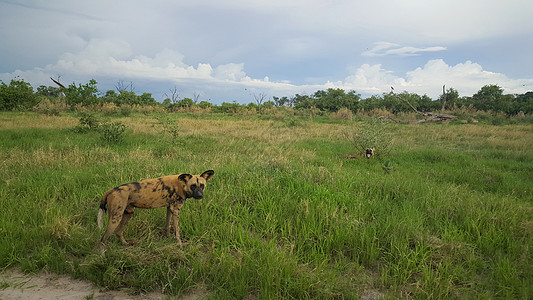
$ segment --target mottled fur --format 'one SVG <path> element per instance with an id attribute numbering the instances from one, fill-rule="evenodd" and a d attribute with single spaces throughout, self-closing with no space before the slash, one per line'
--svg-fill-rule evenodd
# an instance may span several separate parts
<path id="1" fill-rule="evenodd" d="M 167 235 L 170 235 L 171 223 L 172 222 L 178 244 L 181 244 L 179 222 L 179 213 L 187 198 L 202 199 L 206 182 L 213 176 L 214 171 L 209 170 L 199 175 L 182 174 L 176 175 L 172 175 L 125 184 L 114 188 L 106 192 L 102 198 L 98 215 L 98 226 L 103 229 L 104 221 L 104 214 L 108 211 L 108 226 L 100 241 L 104 245 L 113 233 L 117 234 L 123 244 L 127 244 L 123 236 L 123 230 L 133 215 L 135 208 L 140 208 L 149 209 L 161 207 L 167 207 L 166 227 Z"/>
<path id="2" fill-rule="evenodd" d="M 374 156 L 375 147 L 371 147 L 373 148 L 367 148 L 365 152 L 366 153 L 358 153 L 345 156 L 348 158 L 353 158 L 351 159 L 362 157 L 371 158 L 375 157 Z"/>

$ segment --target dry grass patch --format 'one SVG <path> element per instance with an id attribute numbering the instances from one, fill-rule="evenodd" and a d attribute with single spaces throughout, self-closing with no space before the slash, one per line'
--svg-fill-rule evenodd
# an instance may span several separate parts
<path id="1" fill-rule="evenodd" d="M 27 129 L 31 128 L 54 129 L 71 128 L 78 124 L 77 118 L 70 116 L 59 116 L 47 115 L 35 113 L 27 112 L 29 113 L 11 113 L 13 114 L 4 113 L 0 118 L 0 130 L 11 129 Z"/>

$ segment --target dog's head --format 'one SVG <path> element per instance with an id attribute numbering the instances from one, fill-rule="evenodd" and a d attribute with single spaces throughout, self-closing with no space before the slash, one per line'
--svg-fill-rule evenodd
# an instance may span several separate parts
<path id="1" fill-rule="evenodd" d="M 374 155 L 375 147 L 371 147 L 373 148 L 367 148 L 366 151 L 366 158 L 370 158 Z"/>
<path id="2" fill-rule="evenodd" d="M 213 176 L 214 172 L 213 170 L 209 170 L 199 175 L 183 174 L 179 175 L 178 180 L 179 180 L 185 183 L 184 191 L 187 198 L 194 197 L 192 198 L 199 199 L 203 198 L 203 192 L 207 181 Z"/>

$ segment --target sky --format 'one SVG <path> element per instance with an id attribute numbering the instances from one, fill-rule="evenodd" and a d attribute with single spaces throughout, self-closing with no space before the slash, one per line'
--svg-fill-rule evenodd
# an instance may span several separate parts
<path id="1" fill-rule="evenodd" d="M 472 96 L 484 85 L 495 84 L 503 88 L 505 93 L 518 94 L 533 90 L 533 1 L 529 0 L 364 0 L 240 0 L 224 1 L 190 0 L 113 1 L 105 0 L 80 1 L 68 0 L 41 1 L 33 0 L 0 0 L 0 79 L 6 84 L 18 76 L 36 88 L 41 85 L 54 86 L 50 76 L 65 84 L 84 84 L 95 78 L 101 92 L 115 89 L 120 83 L 130 85 L 137 94 L 149 93 L 160 102 L 176 89 L 180 98 L 198 96 L 198 101 L 250 103 L 258 95 L 277 96 L 310 95 L 329 88 L 353 90 L 365 97 L 389 92 L 392 85 L 395 91 L 406 91 L 438 99 L 444 85 L 457 90 L 461 96 Z"/>

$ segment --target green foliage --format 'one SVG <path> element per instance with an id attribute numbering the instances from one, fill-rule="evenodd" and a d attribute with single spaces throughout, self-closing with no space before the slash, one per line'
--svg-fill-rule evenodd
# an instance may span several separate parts
<path id="1" fill-rule="evenodd" d="M 533 92 L 528 92 L 524 94 L 522 94 L 517 96 L 515 101 L 516 105 L 513 108 L 512 114 L 517 114 L 521 112 L 527 114 L 533 114 Z"/>
<path id="2" fill-rule="evenodd" d="M 462 97 L 457 100 L 457 106 L 471 107 L 477 110 L 483 111 L 502 112 L 508 115 L 516 115 L 520 113 L 531 114 L 533 113 L 533 92 L 529 92 L 519 95 L 503 94 L 503 89 L 497 85 L 485 85 L 475 94 L 471 97 Z"/>
<path id="3" fill-rule="evenodd" d="M 99 93 L 97 88 L 97 84 L 96 80 L 92 79 L 88 83 L 83 85 L 79 83 L 77 87 L 74 82 L 68 86 L 65 91 L 65 95 L 66 101 L 68 105 L 73 106 L 80 104 L 85 106 L 99 103 L 98 95 Z"/>
<path id="4" fill-rule="evenodd" d="M 389 154 L 392 149 L 391 148 L 393 144 L 393 136 L 391 132 L 391 124 L 383 120 L 376 118 L 372 118 L 365 121 L 356 123 L 354 127 L 349 130 L 345 131 L 345 136 L 352 144 L 355 149 L 358 153 L 365 153 L 367 148 L 375 148 L 375 156 L 385 156 Z"/>
<path id="5" fill-rule="evenodd" d="M 150 93 L 144 93 L 141 95 L 137 95 L 132 91 L 120 90 L 118 94 L 112 90 L 108 90 L 105 95 L 102 99 L 104 102 L 113 103 L 118 106 L 125 105 L 138 105 L 142 106 L 149 105 L 157 105 L 157 103 Z"/>
<path id="6" fill-rule="evenodd" d="M 453 88 L 450 88 L 446 90 L 446 102 L 445 109 L 451 109 L 456 108 L 459 102 L 459 94 L 457 90 Z M 444 100 L 444 94 L 439 97 L 439 101 L 441 105 Z"/>
<path id="7" fill-rule="evenodd" d="M 274 105 L 275 107 L 284 106 L 292 106 L 292 101 L 286 96 L 281 97 L 276 97 L 274 95 L 273 99 L 274 101 Z"/>
<path id="8" fill-rule="evenodd" d="M 193 105 L 194 104 L 192 99 L 188 98 L 183 98 L 183 99 L 178 101 L 176 104 L 179 107 L 192 107 Z"/>
<path id="9" fill-rule="evenodd" d="M 442 104 L 438 101 L 434 101 L 426 95 L 421 96 L 417 94 L 405 92 L 403 92 L 397 95 L 390 93 L 377 96 L 372 96 L 368 98 L 364 99 L 359 102 L 359 109 L 366 111 L 370 111 L 376 109 L 386 110 L 395 114 L 405 112 L 410 112 L 413 110 L 407 104 L 397 98 L 400 97 L 407 101 L 419 111 L 423 112 L 427 112 L 440 110 Z"/>
<path id="10" fill-rule="evenodd" d="M 26 82 L 23 79 L 13 78 L 8 86 L 4 82 L 0 81 L 0 110 L 27 110 L 31 108 L 38 103 L 38 97 L 34 94 L 33 89 L 30 84 Z"/>
<path id="11" fill-rule="evenodd" d="M 230 113 L 236 113 L 245 108 L 243 107 L 245 106 L 241 105 L 235 101 L 231 102 L 233 103 L 221 102 L 223 103 L 219 106 L 213 107 L 213 111 L 215 112 Z"/>
<path id="12" fill-rule="evenodd" d="M 99 109 L 107 103 L 112 103 L 119 107 L 124 106 L 121 110 L 122 115 L 127 116 L 131 114 L 131 107 L 139 106 L 164 107 L 170 111 L 196 107 L 218 113 L 239 113 L 246 111 L 264 113 L 278 107 L 294 107 L 299 113 L 314 116 L 337 112 L 343 108 L 348 109 L 354 113 L 360 112 L 385 111 L 395 114 L 401 114 L 413 111 L 408 105 L 399 100 L 398 96 L 407 101 L 421 112 L 439 111 L 442 107 L 444 95 L 440 96 L 438 100 L 434 101 L 426 95 L 420 95 L 404 91 L 399 94 L 385 93 L 381 95 L 374 95 L 364 99 L 354 91 L 347 92 L 342 89 L 319 90 L 312 95 L 301 95 L 297 94 L 291 97 L 272 97 L 273 101 L 263 101 L 267 98 L 263 94 L 257 95 L 256 101 L 245 104 L 240 104 L 235 101 L 231 102 L 223 102 L 218 106 L 204 100 L 197 105 L 190 97 L 179 100 L 176 90 L 172 93 L 172 98 L 167 98 L 160 104 L 148 93 L 136 94 L 133 90 L 131 82 L 129 91 L 123 86 L 119 91 L 109 90 L 103 95 L 98 91 L 96 80 L 92 79 L 87 84 L 77 84 L 73 83 L 64 90 L 65 96 L 65 103 L 72 109 L 81 106 L 85 106 L 91 109 Z M 464 114 L 478 111 L 487 112 L 496 115 L 493 124 L 506 124 L 512 122 L 530 122 L 533 111 L 533 91 L 518 95 L 504 94 L 504 89 L 497 85 L 485 85 L 475 94 L 471 97 L 460 97 L 458 92 L 453 88 L 449 88 L 446 93 L 446 109 L 451 110 L 453 114 Z M 38 86 L 36 93 L 29 84 L 18 78 L 12 80 L 9 86 L 0 81 L 0 110 L 30 110 L 44 97 L 50 99 L 53 104 L 60 94 L 61 90 L 55 87 Z M 47 110 L 39 109 L 45 113 L 56 114 L 66 106 L 62 103 L 54 108 Z M 507 115 L 502 118 L 498 115 L 499 111 Z M 513 121 L 509 119 L 516 116 Z"/>
<path id="13" fill-rule="evenodd" d="M 46 97 L 59 97 L 61 92 L 60 93 L 60 88 L 56 87 L 42 85 L 37 88 L 37 94 Z"/>
<path id="14" fill-rule="evenodd" d="M 92 130 L 96 130 L 100 127 L 101 123 L 101 121 L 96 117 L 94 113 L 84 112 L 80 112 L 79 123 L 74 129 L 75 131 L 79 133 L 83 133 Z"/>
<path id="15" fill-rule="evenodd" d="M 105 123 L 102 125 L 100 129 L 101 133 L 101 139 L 104 143 L 109 144 L 117 144 L 123 141 L 125 136 L 125 134 L 127 127 L 123 123 L 119 121 L 114 121 L 116 122 Z"/>
<path id="16" fill-rule="evenodd" d="M 207 101 L 201 101 L 197 106 L 203 109 L 212 108 L 213 106 L 213 104 Z"/>
<path id="17" fill-rule="evenodd" d="M 324 111 L 328 111 L 335 112 L 342 108 L 347 108 L 355 112 L 358 107 L 358 103 L 361 98 L 360 95 L 355 93 L 355 91 L 351 91 L 347 93 L 342 89 L 335 89 L 331 88 L 326 91 L 320 90 L 315 93 L 312 97 L 306 96 L 301 96 L 297 94 L 294 98 L 294 106 L 298 109 L 308 109 L 314 107 Z"/>
<path id="18" fill-rule="evenodd" d="M 99 118 L 98 119 L 94 113 L 84 112 L 80 112 L 79 124 L 73 129 L 77 133 L 98 132 L 100 135 L 100 140 L 105 144 L 117 144 L 123 141 L 125 137 L 125 133 L 127 128 L 123 123 L 119 121 L 102 123 Z"/>

